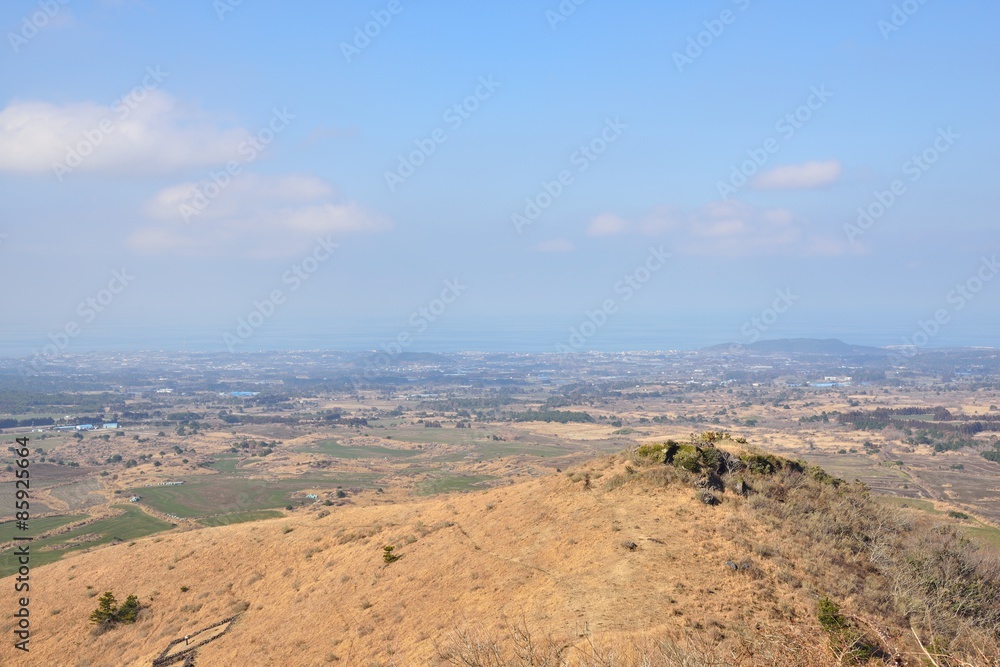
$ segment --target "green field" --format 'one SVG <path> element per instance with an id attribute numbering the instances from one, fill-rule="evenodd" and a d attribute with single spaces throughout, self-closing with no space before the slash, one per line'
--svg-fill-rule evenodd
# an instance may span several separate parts
<path id="1" fill-rule="evenodd" d="M 297 480 L 267 481 L 221 476 L 212 476 L 207 479 L 189 482 L 183 485 L 160 487 L 131 488 L 127 493 L 142 496 L 141 503 L 165 513 L 185 518 L 198 518 L 223 513 L 277 508 L 288 504 L 290 494 L 307 487 L 308 483 Z"/>
<path id="2" fill-rule="evenodd" d="M 492 476 L 465 476 L 458 475 L 454 476 L 444 476 L 422 482 L 418 486 L 418 493 L 422 495 L 430 495 L 454 492 L 463 492 L 477 489 L 479 484 L 494 479 Z"/>
<path id="3" fill-rule="evenodd" d="M 64 525 L 86 518 L 86 515 L 61 515 L 29 520 L 29 531 L 23 531 L 18 530 L 14 521 L 8 521 L 0 524 L 0 543 L 13 539 L 14 536 L 36 536 Z"/>
<path id="4" fill-rule="evenodd" d="M 989 526 L 979 526 L 981 527 L 968 528 L 967 531 L 973 538 L 1000 550 L 1000 529 Z"/>
<path id="5" fill-rule="evenodd" d="M 211 468 L 220 472 L 237 472 L 237 464 L 241 461 L 243 457 L 239 455 L 233 454 L 231 455 L 223 455 L 213 457 L 215 461 Z"/>
<path id="6" fill-rule="evenodd" d="M 31 555 L 31 566 L 36 567 L 59 560 L 67 553 L 116 541 L 128 541 L 169 529 L 173 526 L 147 514 L 137 507 L 119 505 L 114 507 L 124 511 L 121 515 L 106 519 L 48 538 L 32 541 L 30 545 Z M 17 571 L 18 563 L 12 549 L 0 555 L 0 577 L 8 576 Z M 73 544 L 70 540 L 85 535 L 97 535 L 94 540 Z"/>
<path id="7" fill-rule="evenodd" d="M 975 526 L 964 526 L 965 531 L 972 537 L 978 541 L 995 548 L 1000 548 L 1000 529 L 983 523 L 971 517 L 970 521 L 976 524 Z M 931 514 L 945 516 L 946 512 L 936 509 L 931 501 L 886 496 L 882 497 L 895 506 L 910 508 Z"/>
<path id="8" fill-rule="evenodd" d="M 932 502 L 928 500 L 905 498 L 893 496 L 881 496 L 884 500 L 898 507 L 907 507 L 934 514 L 944 514 L 939 510 L 937 510 Z"/>
<path id="9" fill-rule="evenodd" d="M 480 442 L 470 450 L 450 453 L 432 457 L 430 461 L 437 463 L 462 461 L 470 457 L 484 459 L 489 459 L 512 456 L 532 456 L 542 458 L 550 458 L 564 456 L 574 452 L 554 445 L 535 443 L 527 443 L 496 441 Z"/>
<path id="10" fill-rule="evenodd" d="M 465 445 L 471 445 L 482 442 L 490 435 L 479 429 L 473 428 L 460 429 L 452 428 L 429 428 L 409 425 L 394 428 L 386 429 L 388 435 L 399 440 L 416 443 L 435 443 Z"/>
<path id="11" fill-rule="evenodd" d="M 261 510 L 255 511 L 239 512 L 199 519 L 197 523 L 210 527 L 222 526 L 282 517 L 285 516 L 282 512 L 274 510 Z"/>
<path id="12" fill-rule="evenodd" d="M 371 486 L 379 479 L 380 475 L 363 473 L 340 477 L 333 476 L 286 479 L 275 481 L 252 479 L 237 476 L 215 475 L 199 478 L 177 486 L 147 487 L 134 488 L 124 493 L 143 497 L 140 502 L 162 512 L 185 518 L 201 518 L 222 514 L 281 508 L 289 504 L 291 494 L 307 488 L 332 488 L 337 486 L 366 487 Z"/>
<path id="13" fill-rule="evenodd" d="M 348 447 L 340 445 L 336 440 L 324 440 L 309 448 L 309 451 L 319 451 L 334 457 L 351 459 L 392 457 L 391 458 L 416 456 L 425 453 L 419 450 L 413 450 L 395 449 L 378 446 L 366 446 Z"/>

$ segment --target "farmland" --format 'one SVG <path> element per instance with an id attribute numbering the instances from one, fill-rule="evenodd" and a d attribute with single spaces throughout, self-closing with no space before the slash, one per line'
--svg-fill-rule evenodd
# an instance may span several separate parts
<path id="1" fill-rule="evenodd" d="M 59 560 L 69 553 L 120 541 L 128 541 L 170 529 L 173 525 L 150 516 L 137 507 L 116 505 L 111 508 L 122 511 L 119 515 L 99 520 L 81 527 L 49 537 L 36 540 L 31 543 L 31 565 L 35 567 Z M 9 575 L 17 570 L 16 557 L 12 551 L 0 552 L 0 577 Z M 79 517 L 68 517 L 74 520 Z"/>
<path id="2" fill-rule="evenodd" d="M 309 483 L 299 480 L 270 481 L 220 476 L 214 476 L 207 479 L 194 481 L 178 486 L 148 487 L 131 489 L 128 493 L 142 496 L 142 503 L 164 513 L 185 518 L 198 518 L 221 514 L 278 508 L 288 504 L 292 493 L 308 487 Z"/>
<path id="3" fill-rule="evenodd" d="M 283 512 L 272 510 L 258 510 L 256 511 L 238 512 L 199 519 L 198 523 L 205 526 L 210 527 L 229 525 L 256 521 L 284 516 Z"/>
<path id="4" fill-rule="evenodd" d="M 33 537 L 57 528 L 66 524 L 86 518 L 85 515 L 59 515 L 36 519 L 29 521 L 29 531 L 21 531 L 17 529 L 14 521 L 8 521 L 0 524 L 0 543 L 6 542 L 13 539 L 16 536 L 29 536 Z"/>

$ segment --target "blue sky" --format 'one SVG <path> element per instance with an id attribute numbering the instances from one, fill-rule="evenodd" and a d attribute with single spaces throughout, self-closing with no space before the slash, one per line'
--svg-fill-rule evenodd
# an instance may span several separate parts
<path id="1" fill-rule="evenodd" d="M 898 345 L 943 311 L 939 327 L 917 345 L 996 344 L 1000 281 L 992 281 L 996 234 L 1000 47 L 990 33 L 1000 17 L 996 3 L 866 0 L 822 4 L 745 0 L 692 3 L 538 1 L 462 4 L 434 2 L 295 3 L 183 0 L 176 2 L 6 2 L 0 11 L 0 197 L 0 275 L 6 288 L 0 347 L 9 352 L 165 345 L 244 350 L 317 342 L 329 347 L 377 347 L 408 332 L 407 349 L 503 347 L 538 350 L 663 348 L 801 335 Z M 652 249 L 671 255 L 656 271 L 642 272 Z M 448 279 L 464 287 L 449 303 L 440 300 Z M 773 310 L 778 290 L 791 291 L 791 305 Z M 885 205 L 865 228 L 858 225 L 859 207 L 877 213 Z M 399 179 L 400 160 L 421 163 Z M 306 261 L 308 280 L 288 279 Z M 135 278 L 108 286 L 121 269 Z"/>

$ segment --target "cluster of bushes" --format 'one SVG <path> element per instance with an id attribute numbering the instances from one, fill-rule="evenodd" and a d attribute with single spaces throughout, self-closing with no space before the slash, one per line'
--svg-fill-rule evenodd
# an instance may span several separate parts
<path id="1" fill-rule="evenodd" d="M 821 413 L 807 417 L 805 416 L 800 417 L 798 421 L 801 423 L 829 423 L 831 416 L 835 416 L 840 413 L 835 411 L 829 413 L 826 411 L 821 412 Z"/>
<path id="2" fill-rule="evenodd" d="M 120 606 L 112 592 L 107 591 L 99 598 L 98 607 L 89 617 L 90 621 L 98 626 L 97 631 L 102 632 L 121 624 L 130 624 L 136 622 L 140 606 L 139 601 L 135 595 L 129 595 Z"/>
<path id="3" fill-rule="evenodd" d="M 961 415 L 955 415 L 942 406 L 931 409 L 910 407 L 908 408 L 880 408 L 870 411 L 854 411 L 837 414 L 837 419 L 840 423 L 849 424 L 858 430 L 881 430 L 890 426 L 905 430 L 913 426 L 915 420 L 911 417 L 928 417 L 937 432 L 948 432 L 962 435 L 971 436 L 983 431 L 993 431 L 1000 430 L 1000 416 L 986 415 L 977 416 L 974 420 Z"/>
<path id="4" fill-rule="evenodd" d="M 258 441 L 253 439 L 249 439 L 244 437 L 244 438 L 234 443 L 229 450 L 232 453 L 238 453 L 242 450 L 250 452 L 252 456 L 267 456 L 273 453 L 274 448 L 281 444 L 278 440 L 269 443 L 265 440 Z M 175 450 L 179 449 L 175 447 Z"/>
<path id="5" fill-rule="evenodd" d="M 525 411 L 514 416 L 514 420 L 518 422 L 527 422 L 538 421 L 562 423 L 579 422 L 587 423 L 595 421 L 589 413 L 582 412 L 551 410 L 545 410 L 543 411 Z"/>
<path id="6" fill-rule="evenodd" d="M 818 482 L 838 486 L 845 481 L 830 475 L 819 467 L 754 450 L 745 450 L 735 455 L 715 446 L 712 435 L 723 435 L 707 432 L 701 436 L 707 444 L 682 444 L 672 440 L 661 443 L 640 446 L 635 452 L 638 457 L 664 463 L 694 474 L 737 475 L 746 472 L 755 475 L 768 476 L 784 471 L 805 474 Z M 739 438 L 737 442 L 746 443 L 745 439 Z M 725 439 L 729 439 L 729 434 L 724 434 Z"/>

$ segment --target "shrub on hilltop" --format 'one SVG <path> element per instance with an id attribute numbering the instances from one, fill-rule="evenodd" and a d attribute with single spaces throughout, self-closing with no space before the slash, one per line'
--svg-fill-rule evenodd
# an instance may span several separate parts
<path id="1" fill-rule="evenodd" d="M 791 552 L 797 553 L 795 573 L 786 576 L 803 579 L 822 595 L 817 619 L 830 638 L 831 649 L 843 664 L 890 661 L 903 654 L 933 655 L 937 665 L 1000 665 L 995 656 L 1000 656 L 1000 559 L 997 553 L 971 541 L 958 526 L 925 517 L 916 517 L 891 506 L 859 482 L 849 484 L 817 467 L 750 448 L 732 452 L 714 446 L 721 438 L 692 437 L 690 443 L 667 442 L 643 445 L 627 454 L 627 472 L 613 477 L 604 488 L 613 489 L 629 484 L 694 485 L 696 498 L 707 497 L 707 488 L 756 520 Z"/>

